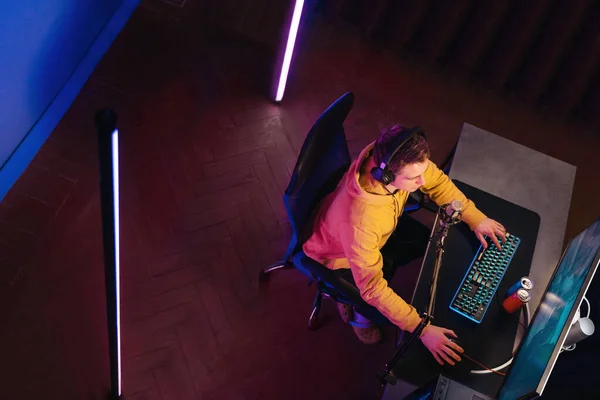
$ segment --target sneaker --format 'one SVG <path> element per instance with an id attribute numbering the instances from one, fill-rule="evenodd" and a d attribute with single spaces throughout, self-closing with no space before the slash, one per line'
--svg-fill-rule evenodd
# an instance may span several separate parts
<path id="1" fill-rule="evenodd" d="M 338 311 L 343 322 L 348 323 L 353 320 L 354 316 L 354 313 L 353 306 L 343 303 L 338 302 L 336 303 Z"/>
<path id="2" fill-rule="evenodd" d="M 382 332 L 380 328 L 371 322 L 370 326 L 364 327 L 360 326 L 352 325 L 353 330 L 358 339 L 362 342 L 366 344 L 379 344 L 382 340 Z"/>
<path id="3" fill-rule="evenodd" d="M 350 323 L 357 338 L 362 342 L 366 344 L 379 344 L 382 340 L 382 332 L 379 327 L 371 322 L 360 314 L 354 312 L 353 306 L 343 303 L 337 302 L 336 305 L 341 318 L 346 323 Z"/>
<path id="4" fill-rule="evenodd" d="M 382 340 L 382 332 L 378 326 L 370 321 L 370 320 L 354 310 L 352 321 L 350 323 L 352 327 L 355 334 L 360 341 L 366 344 L 379 344 Z"/>

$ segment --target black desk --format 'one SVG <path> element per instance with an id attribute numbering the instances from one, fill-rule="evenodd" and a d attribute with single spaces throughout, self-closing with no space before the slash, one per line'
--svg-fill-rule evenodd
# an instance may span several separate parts
<path id="1" fill-rule="evenodd" d="M 480 244 L 471 230 L 463 223 L 451 227 L 445 243 L 445 250 L 439 275 L 438 288 L 433 324 L 451 329 L 455 331 L 467 355 L 489 367 L 495 367 L 509 360 L 511 356 L 519 319 L 519 313 L 507 314 L 501 309 L 501 302 L 507 289 L 522 276 L 528 275 L 535 246 L 540 220 L 536 213 L 474 188 L 459 181 L 454 181 L 458 188 L 488 216 L 501 222 L 509 232 L 521 238 L 521 243 L 498 289 L 496 300 L 492 302 L 482 322 L 477 324 L 449 309 L 450 303 Z M 491 396 L 496 396 L 504 378 L 496 374 L 475 375 L 468 373 L 471 369 L 482 369 L 465 358 L 455 366 L 439 366 L 422 342 L 418 341 L 400 361 L 394 371 L 395 376 L 420 387 L 425 385 L 439 373 Z M 420 312 L 427 307 L 429 284 L 433 269 L 436 249 L 435 243 L 431 243 L 427 251 L 419 279 L 411 302 Z M 386 399 L 395 399 L 392 386 L 386 388 Z"/>

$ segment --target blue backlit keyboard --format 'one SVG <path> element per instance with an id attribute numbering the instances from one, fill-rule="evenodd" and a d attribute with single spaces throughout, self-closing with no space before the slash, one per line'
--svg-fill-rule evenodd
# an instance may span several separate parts
<path id="1" fill-rule="evenodd" d="M 507 233 L 505 242 L 500 242 L 502 250 L 498 250 L 494 243 L 486 236 L 488 247 L 485 251 L 481 245 L 475 256 L 456 293 L 450 304 L 450 309 L 477 323 L 481 323 L 501 281 L 520 243 L 520 239 L 513 235 Z"/>

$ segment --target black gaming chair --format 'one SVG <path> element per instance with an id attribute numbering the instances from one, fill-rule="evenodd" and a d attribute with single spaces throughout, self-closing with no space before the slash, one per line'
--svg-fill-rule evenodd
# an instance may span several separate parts
<path id="1" fill-rule="evenodd" d="M 283 196 L 283 200 L 288 214 L 293 234 L 284 257 L 282 261 L 267 267 L 260 272 L 260 281 L 268 280 L 268 274 L 275 270 L 294 267 L 308 276 L 310 280 L 318 285 L 317 292 L 308 324 L 309 329 L 317 328 L 317 320 L 323 296 L 328 296 L 336 301 L 353 305 L 359 311 L 371 308 L 361 297 L 358 288 L 336 274 L 330 269 L 310 258 L 302 250 L 302 244 L 308 237 L 309 223 L 313 212 L 325 196 L 334 190 L 351 163 L 351 159 L 348 148 L 343 124 L 354 103 L 354 94 L 349 92 L 338 99 L 320 116 L 309 132 L 303 145 L 289 184 Z M 406 206 L 405 213 L 412 212 L 423 206 L 422 198 Z"/>
<path id="2" fill-rule="evenodd" d="M 262 270 L 260 280 L 266 280 L 270 272 L 282 268 L 295 267 L 317 283 L 318 287 L 308 325 L 312 329 L 316 328 L 323 295 L 355 305 L 359 304 L 367 305 L 361 297 L 358 289 L 326 267 L 305 255 L 302 249 L 311 216 L 321 200 L 329 193 L 334 190 L 351 163 L 351 159 L 346 140 L 343 123 L 354 103 L 354 94 L 346 93 L 331 105 L 319 118 L 309 132 L 301 150 L 289 184 L 283 196 L 284 202 L 292 229 L 292 237 L 283 260 Z"/>

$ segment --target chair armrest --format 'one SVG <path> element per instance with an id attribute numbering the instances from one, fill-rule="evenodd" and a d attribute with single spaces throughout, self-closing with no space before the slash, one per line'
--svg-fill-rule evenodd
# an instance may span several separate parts
<path id="1" fill-rule="evenodd" d="M 311 278 L 316 280 L 330 287 L 337 292 L 340 297 L 335 299 L 343 302 L 347 302 L 359 307 L 372 307 L 363 300 L 357 287 L 341 277 L 333 271 L 320 263 L 309 257 L 303 252 L 299 252 L 294 255 L 292 259 L 294 266 Z"/>

